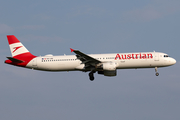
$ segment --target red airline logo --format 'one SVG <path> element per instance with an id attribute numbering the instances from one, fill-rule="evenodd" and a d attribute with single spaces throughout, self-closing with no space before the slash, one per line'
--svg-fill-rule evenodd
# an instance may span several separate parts
<path id="1" fill-rule="evenodd" d="M 126 59 L 149 59 L 153 58 L 152 54 L 150 53 L 146 53 L 148 54 L 142 53 L 144 54 L 138 53 L 140 54 L 117 54 L 115 58 L 115 60 L 120 59 L 120 60 L 123 59 L 123 60 Z"/>
<path id="2" fill-rule="evenodd" d="M 13 53 L 17 50 L 23 46 L 18 46 L 20 47 L 16 47 L 12 48 L 14 49 Z"/>

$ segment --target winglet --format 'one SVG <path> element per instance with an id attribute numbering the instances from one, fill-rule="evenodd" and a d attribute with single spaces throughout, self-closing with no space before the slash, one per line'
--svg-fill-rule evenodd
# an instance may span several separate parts
<path id="1" fill-rule="evenodd" d="M 73 51 L 75 50 L 71 48 L 70 49 L 72 53 Z"/>

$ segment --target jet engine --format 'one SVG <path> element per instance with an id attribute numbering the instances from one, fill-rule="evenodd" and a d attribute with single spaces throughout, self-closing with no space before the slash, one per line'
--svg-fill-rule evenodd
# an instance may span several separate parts
<path id="1" fill-rule="evenodd" d="M 109 63 L 103 63 L 102 66 L 103 70 L 102 71 L 98 71 L 98 74 L 103 74 L 105 76 L 116 76 L 117 73 L 116 68 L 116 63 L 112 62 L 107 62 Z"/>

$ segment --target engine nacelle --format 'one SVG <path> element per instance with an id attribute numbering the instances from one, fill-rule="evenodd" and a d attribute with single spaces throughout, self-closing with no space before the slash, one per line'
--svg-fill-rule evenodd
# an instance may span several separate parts
<path id="1" fill-rule="evenodd" d="M 116 67 L 116 63 L 112 62 L 107 62 L 109 63 L 103 63 L 103 64 L 102 68 L 103 66 L 103 71 L 98 71 L 98 74 L 104 74 L 104 76 L 116 76 L 117 74 Z"/>

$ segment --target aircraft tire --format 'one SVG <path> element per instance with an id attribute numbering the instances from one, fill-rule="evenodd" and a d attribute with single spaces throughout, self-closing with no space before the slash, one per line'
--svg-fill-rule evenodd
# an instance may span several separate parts
<path id="1" fill-rule="evenodd" d="M 93 81 L 94 79 L 94 77 L 90 77 L 90 80 Z"/>
<path id="2" fill-rule="evenodd" d="M 158 72 L 154 75 L 159 76 L 159 73 Z"/>
<path id="3" fill-rule="evenodd" d="M 94 76 L 93 73 L 89 73 L 89 78 L 92 82 L 94 80 Z"/>

